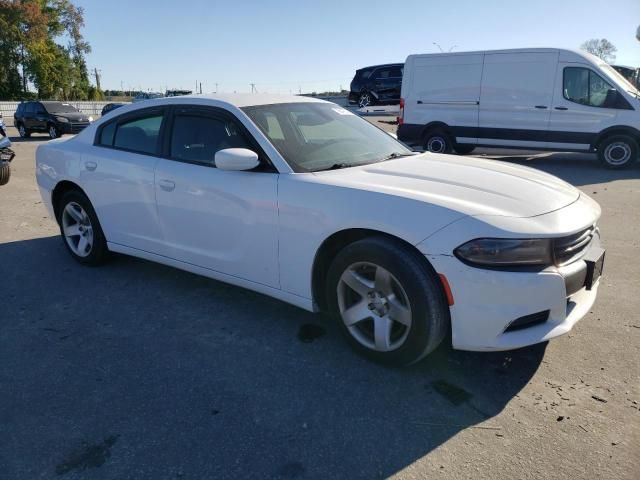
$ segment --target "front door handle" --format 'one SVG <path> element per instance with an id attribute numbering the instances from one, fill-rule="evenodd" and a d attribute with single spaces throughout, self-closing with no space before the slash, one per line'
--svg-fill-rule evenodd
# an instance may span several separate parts
<path id="1" fill-rule="evenodd" d="M 569 109 L 566 107 L 560 106 L 556 106 L 558 107 L 553 107 L 557 110 L 565 111 Z"/>
<path id="2" fill-rule="evenodd" d="M 542 105 L 536 105 L 535 108 L 538 109 L 546 109 L 549 107 Z"/>
<path id="3" fill-rule="evenodd" d="M 95 171 L 97 167 L 97 163 L 92 161 L 89 161 L 85 162 L 85 168 L 89 171 Z"/>
<path id="4" fill-rule="evenodd" d="M 175 184 L 173 181 L 169 180 L 160 180 L 159 182 L 160 188 L 161 188 L 166 191 L 169 192 L 173 191 L 175 188 Z"/>

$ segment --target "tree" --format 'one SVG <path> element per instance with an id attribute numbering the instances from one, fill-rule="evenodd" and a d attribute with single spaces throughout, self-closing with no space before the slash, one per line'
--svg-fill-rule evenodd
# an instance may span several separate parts
<path id="1" fill-rule="evenodd" d="M 101 92 L 91 91 L 85 55 L 90 52 L 90 47 L 81 34 L 81 30 L 84 25 L 83 9 L 72 4 L 70 0 L 0 0 L 0 99 L 24 98 L 27 93 L 27 82 L 31 82 L 37 89 L 39 98 L 46 98 L 68 100 L 87 100 L 90 93 L 94 97 L 100 98 Z M 62 45 L 60 40 L 66 40 L 67 46 Z"/>
<path id="2" fill-rule="evenodd" d="M 613 44 L 606 39 L 591 39 L 583 43 L 580 48 L 598 57 L 608 63 L 615 61 L 617 49 Z"/>

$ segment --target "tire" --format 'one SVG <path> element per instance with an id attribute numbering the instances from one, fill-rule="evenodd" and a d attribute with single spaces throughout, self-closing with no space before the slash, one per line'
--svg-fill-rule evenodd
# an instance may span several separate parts
<path id="1" fill-rule="evenodd" d="M 442 130 L 439 129 L 428 132 L 425 138 L 423 146 L 425 151 L 428 151 L 434 153 L 447 154 L 451 153 L 453 149 L 453 145 L 451 140 L 448 134 Z"/>
<path id="2" fill-rule="evenodd" d="M 49 124 L 48 128 L 48 132 L 50 139 L 54 139 L 58 138 L 62 135 L 61 134 L 58 128 L 53 124 Z"/>
<path id="3" fill-rule="evenodd" d="M 339 252 L 329 269 L 326 282 L 327 302 L 331 315 L 337 320 L 348 342 L 360 354 L 374 361 L 391 366 L 401 366 L 415 363 L 434 350 L 441 342 L 449 330 L 450 320 L 449 311 L 439 278 L 433 269 L 417 253 L 413 252 L 396 240 L 381 236 L 375 236 L 352 243 Z M 346 313 L 354 306 L 357 313 L 353 315 Z M 375 333 L 381 333 L 377 339 Z"/>
<path id="4" fill-rule="evenodd" d="M 31 136 L 31 132 L 25 128 L 23 124 L 21 122 L 18 126 L 18 128 L 19 136 L 22 138 L 28 138 Z"/>
<path id="5" fill-rule="evenodd" d="M 109 253 L 103 232 L 96 214 L 88 198 L 81 191 L 73 190 L 63 194 L 56 210 L 62 239 L 65 246 L 75 260 L 84 265 L 95 266 L 103 264 L 109 258 Z M 88 244 L 88 247 L 82 243 L 83 237 Z"/>
<path id="6" fill-rule="evenodd" d="M 620 169 L 627 168 L 638 159 L 639 151 L 637 140 L 627 135 L 621 134 L 619 135 L 613 135 L 604 139 L 598 146 L 597 152 L 599 161 L 605 166 L 612 169 Z"/>
<path id="7" fill-rule="evenodd" d="M 471 153 L 476 149 L 475 145 L 474 145 L 459 144 L 455 146 L 455 152 L 458 154 L 462 155 L 466 155 Z"/>
<path id="8" fill-rule="evenodd" d="M 358 107 L 360 108 L 364 108 L 370 106 L 374 104 L 374 99 L 371 93 L 364 91 L 362 91 L 358 99 Z"/>
<path id="9" fill-rule="evenodd" d="M 5 129 L 1 127 L 0 128 L 0 135 L 4 136 L 2 137 L 7 137 L 7 134 Z"/>
<path id="10" fill-rule="evenodd" d="M 2 163 L 0 166 L 0 186 L 5 185 L 9 182 L 11 172 L 9 163 Z"/>

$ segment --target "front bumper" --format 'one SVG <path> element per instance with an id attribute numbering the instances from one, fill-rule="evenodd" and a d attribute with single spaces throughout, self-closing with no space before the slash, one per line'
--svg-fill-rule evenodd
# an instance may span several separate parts
<path id="1" fill-rule="evenodd" d="M 90 125 L 90 122 L 73 122 L 63 123 L 61 122 L 56 125 L 60 131 L 65 134 L 76 134 L 80 132 Z"/>
<path id="2" fill-rule="evenodd" d="M 455 305 L 450 306 L 453 348 L 463 350 L 487 351 L 514 349 L 546 341 L 569 332 L 576 323 L 588 313 L 596 298 L 599 281 L 589 291 L 583 285 L 573 293 L 576 288 L 571 285 L 571 280 L 577 275 L 572 271 L 579 265 L 587 269 L 583 259 L 564 268 L 551 267 L 541 272 L 512 272 L 480 269 L 465 265 L 455 257 L 438 255 L 434 256 L 426 255 L 437 272 L 445 275 L 449 281 Z M 549 310 L 548 319 L 542 323 L 512 331 L 505 331 L 515 319 Z"/>

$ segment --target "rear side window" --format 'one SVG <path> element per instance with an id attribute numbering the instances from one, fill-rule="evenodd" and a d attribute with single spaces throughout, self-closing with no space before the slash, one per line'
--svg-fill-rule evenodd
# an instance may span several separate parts
<path id="1" fill-rule="evenodd" d="M 191 114 L 178 114 L 174 118 L 171 140 L 170 155 L 173 159 L 213 165 L 216 152 L 223 149 L 232 148 L 252 148 L 233 123 L 222 118 Z"/>
<path id="2" fill-rule="evenodd" d="M 107 146 L 113 146 L 113 141 L 117 123 L 112 122 L 103 127 L 100 134 L 100 138 L 98 142 L 100 145 Z"/>
<path id="3" fill-rule="evenodd" d="M 371 76 L 372 70 L 360 70 L 356 72 L 356 78 L 360 80 L 365 80 L 369 78 Z"/>
<path id="4" fill-rule="evenodd" d="M 401 67 L 392 67 L 390 70 L 390 76 L 396 78 L 402 77 L 403 74 L 402 69 Z"/>
<path id="5" fill-rule="evenodd" d="M 148 154 L 155 154 L 157 150 L 158 141 L 163 118 L 163 114 L 154 114 L 154 115 L 136 119 L 121 123 L 117 127 L 113 136 L 113 145 L 114 147 L 131 151 Z M 111 125 L 107 125 L 103 130 L 101 134 L 101 139 L 108 140 L 110 134 L 108 131 L 105 137 L 105 131 Z"/>
<path id="6" fill-rule="evenodd" d="M 384 79 L 389 78 L 391 75 L 391 70 L 387 68 L 383 68 L 385 69 L 380 69 L 376 71 L 376 73 L 375 78 Z"/>
<path id="7" fill-rule="evenodd" d="M 596 107 L 605 107 L 608 92 L 614 88 L 601 77 L 590 69 L 578 67 L 566 67 L 563 73 L 563 92 L 564 98 L 570 101 L 584 105 Z"/>

